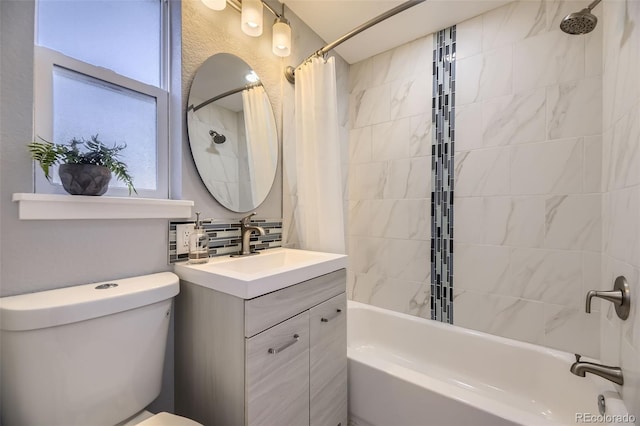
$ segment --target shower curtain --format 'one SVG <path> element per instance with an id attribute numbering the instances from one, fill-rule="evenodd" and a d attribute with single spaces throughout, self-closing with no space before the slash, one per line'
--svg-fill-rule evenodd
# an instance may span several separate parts
<path id="1" fill-rule="evenodd" d="M 251 193 L 252 205 L 256 206 L 262 202 L 271 188 L 273 171 L 276 167 L 278 154 L 277 143 L 270 143 L 269 138 L 276 134 L 273 124 L 271 105 L 262 85 L 242 91 L 247 147 L 247 153 L 251 186 Z"/>
<path id="2" fill-rule="evenodd" d="M 296 174 L 298 201 L 297 229 L 302 249 L 339 253 L 345 253 L 342 180 L 336 87 L 336 79 L 334 57 L 326 61 L 320 58 L 314 58 L 301 66 L 295 73 L 296 161 Z"/>

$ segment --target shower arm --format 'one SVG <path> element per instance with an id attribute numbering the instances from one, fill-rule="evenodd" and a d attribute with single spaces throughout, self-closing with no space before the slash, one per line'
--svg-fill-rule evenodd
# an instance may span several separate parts
<path id="1" fill-rule="evenodd" d="M 594 0 L 592 3 L 587 6 L 587 9 L 591 12 L 593 8 L 599 4 L 602 0 Z"/>
<path id="2" fill-rule="evenodd" d="M 309 56 L 297 67 L 288 66 L 285 70 L 285 77 L 291 84 L 295 84 L 295 70 L 314 57 L 318 57 L 323 56 L 336 47 L 341 44 L 362 32 L 395 15 L 418 4 L 422 3 L 426 0 L 409 0 L 375 17 L 354 29 L 340 38 L 318 50 Z M 599 2 L 600 0 L 595 0 Z"/>

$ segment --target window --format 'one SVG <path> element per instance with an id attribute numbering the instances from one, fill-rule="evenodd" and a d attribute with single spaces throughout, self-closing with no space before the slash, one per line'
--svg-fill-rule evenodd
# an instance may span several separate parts
<path id="1" fill-rule="evenodd" d="M 127 147 L 122 153 L 122 160 L 127 164 L 139 197 L 168 198 L 168 97 L 166 77 L 168 68 L 167 13 L 166 3 L 161 0 L 130 0 L 124 1 L 102 0 L 39 0 L 37 8 L 35 62 L 36 136 L 57 143 L 65 143 L 74 137 L 88 138 L 96 134 L 108 145 L 127 143 Z M 40 170 L 36 167 L 36 192 L 53 193 L 65 193 L 60 184 L 57 171 L 53 171 L 54 185 L 48 183 Z M 107 195 L 119 196 L 129 194 L 125 184 L 113 178 Z"/>

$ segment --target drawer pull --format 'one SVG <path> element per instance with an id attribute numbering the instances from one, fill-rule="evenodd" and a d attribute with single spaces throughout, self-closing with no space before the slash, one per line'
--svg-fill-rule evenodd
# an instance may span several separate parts
<path id="1" fill-rule="evenodd" d="M 328 322 L 333 319 L 337 317 L 341 314 L 342 310 L 341 309 L 337 309 L 335 314 L 329 318 L 322 317 L 321 320 L 321 322 Z"/>
<path id="2" fill-rule="evenodd" d="M 268 353 L 272 354 L 276 354 L 281 352 L 287 348 L 298 342 L 300 337 L 298 334 L 294 334 L 293 337 L 294 340 L 278 348 L 270 348 L 268 349 Z"/>

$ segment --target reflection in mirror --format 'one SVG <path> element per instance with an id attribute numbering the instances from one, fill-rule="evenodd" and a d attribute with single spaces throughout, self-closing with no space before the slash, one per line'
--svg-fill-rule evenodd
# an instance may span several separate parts
<path id="1" fill-rule="evenodd" d="M 203 63 L 196 74 L 189 95 L 187 113 L 187 121 L 190 146 L 199 175 L 212 196 L 225 207 L 235 212 L 245 212 L 256 208 L 264 201 L 271 188 L 277 167 L 278 151 L 277 129 L 271 105 L 263 85 L 256 73 L 242 59 L 230 54 L 216 54 Z"/>

